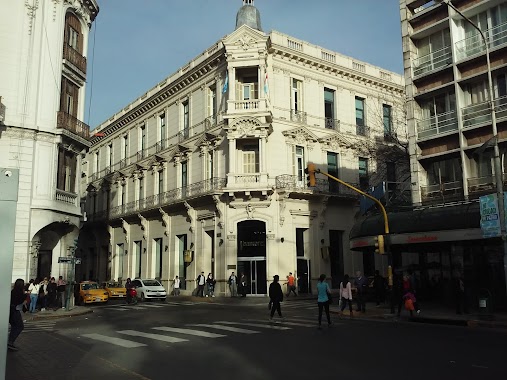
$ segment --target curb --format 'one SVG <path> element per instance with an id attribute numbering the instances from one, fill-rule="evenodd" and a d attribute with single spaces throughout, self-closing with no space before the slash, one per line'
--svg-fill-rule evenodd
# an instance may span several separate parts
<path id="1" fill-rule="evenodd" d="M 33 320 L 31 321 L 50 319 L 60 319 L 89 314 L 94 312 L 93 311 L 92 309 L 83 309 L 85 310 L 74 312 L 75 313 L 63 314 L 55 314 L 37 315 L 33 316 L 30 318 L 26 318 L 26 320 Z"/>

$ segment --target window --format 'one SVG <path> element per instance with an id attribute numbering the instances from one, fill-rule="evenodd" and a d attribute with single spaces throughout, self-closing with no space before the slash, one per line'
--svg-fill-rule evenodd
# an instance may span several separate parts
<path id="1" fill-rule="evenodd" d="M 126 202 L 126 185 L 124 182 L 121 186 L 121 192 L 120 205 L 124 205 Z"/>
<path id="2" fill-rule="evenodd" d="M 125 135 L 123 138 L 123 147 L 122 158 L 125 159 L 128 157 L 128 135 Z"/>
<path id="3" fill-rule="evenodd" d="M 335 116 L 334 118 L 335 103 L 334 105 L 335 99 L 335 91 L 327 88 L 324 88 L 324 94 L 325 116 L 325 122 L 326 122 L 325 126 L 326 128 L 335 129 L 334 126 L 334 122 Z"/>
<path id="4" fill-rule="evenodd" d="M 391 136 L 392 134 L 392 107 L 388 105 L 383 104 L 383 118 L 384 136 Z"/>
<path id="5" fill-rule="evenodd" d="M 161 238 L 156 238 L 155 240 L 154 238 L 155 246 L 155 266 L 156 264 L 155 273 L 155 277 L 159 278 L 160 279 L 162 278 L 163 262 L 163 239 Z"/>
<path id="6" fill-rule="evenodd" d="M 146 126 L 144 125 L 143 124 L 140 128 L 140 154 L 141 158 L 143 158 L 145 157 L 146 139 Z"/>
<path id="7" fill-rule="evenodd" d="M 259 154 L 258 145 L 243 145 L 242 153 L 243 165 L 243 173 L 259 173 Z"/>
<path id="8" fill-rule="evenodd" d="M 359 97 L 355 97 L 355 102 L 356 124 L 356 134 L 359 135 L 363 135 L 363 137 L 366 133 L 365 122 L 365 108 L 364 110 L 365 101 L 364 99 Z"/>
<path id="9" fill-rule="evenodd" d="M 359 165 L 359 184 L 360 188 L 364 190 L 368 188 L 369 187 L 368 168 L 368 159 L 366 158 L 359 157 L 358 161 Z"/>
<path id="10" fill-rule="evenodd" d="M 302 86 L 303 85 L 302 81 L 296 79 L 292 79 L 291 100 L 292 104 L 291 104 L 294 116 L 295 115 L 299 115 L 300 113 L 303 109 Z"/>
<path id="11" fill-rule="evenodd" d="M 327 170 L 329 174 L 333 176 L 338 178 L 339 177 L 338 162 L 338 154 L 333 152 L 327 152 Z M 335 181 L 331 179 L 329 179 L 329 191 L 333 193 L 337 193 L 339 188 L 339 184 Z"/>
<path id="12" fill-rule="evenodd" d="M 217 99 L 216 88 L 217 87 L 213 86 L 208 88 L 208 95 L 207 106 L 208 108 L 207 112 L 207 116 L 210 117 L 211 126 L 213 126 L 216 124 L 217 106 Z"/>
<path id="13" fill-rule="evenodd" d="M 420 75 L 447 65 L 451 62 L 451 48 L 450 33 L 449 29 L 445 29 L 422 39 L 417 42 L 418 54 L 417 67 L 414 68 L 414 75 Z"/>
<path id="14" fill-rule="evenodd" d="M 186 188 L 188 184 L 188 163 L 185 161 L 181 163 L 181 180 L 182 192 L 182 196 L 185 197 L 186 195 Z"/>
<path id="15" fill-rule="evenodd" d="M 303 186 L 305 179 L 305 175 L 304 171 L 305 167 L 304 148 L 305 147 L 299 146 L 295 146 L 294 149 L 294 160 L 295 162 L 294 169 L 298 184 Z"/>
<path id="16" fill-rule="evenodd" d="M 62 89 L 61 102 L 60 106 L 60 110 L 72 116 L 76 117 L 78 108 L 78 97 L 79 91 L 78 87 L 67 79 L 63 77 L 61 83 Z"/>
<path id="17" fill-rule="evenodd" d="M 396 163 L 394 162 L 386 162 L 386 180 L 389 182 L 396 182 L 397 178 L 396 177 Z"/>
<path id="18" fill-rule="evenodd" d="M 140 177 L 138 180 L 138 200 L 140 200 L 144 198 L 144 177 Z"/>
<path id="19" fill-rule="evenodd" d="M 189 136 L 189 126 L 190 122 L 189 117 L 189 102 L 188 100 L 182 103 L 183 110 L 183 136 L 184 138 L 188 138 Z"/>
<path id="20" fill-rule="evenodd" d="M 159 116 L 160 134 L 160 136 L 161 148 L 164 149 L 166 148 L 166 127 L 165 114 L 163 114 Z"/>
<path id="21" fill-rule="evenodd" d="M 135 258 L 136 262 L 134 269 L 136 271 L 135 273 L 135 277 L 140 278 L 141 278 L 142 268 L 142 261 L 141 257 L 142 253 L 142 241 L 134 241 L 135 254 Z"/>
<path id="22" fill-rule="evenodd" d="M 123 273 L 124 253 L 124 244 L 122 243 L 115 246 L 117 247 L 116 251 L 118 259 L 117 264 L 118 262 L 118 278 L 123 278 Z"/>
<path id="23" fill-rule="evenodd" d="M 205 161 L 204 164 L 205 170 L 206 168 L 205 175 L 205 179 L 212 179 L 214 176 L 214 151 L 209 151 L 203 156 Z"/>
<path id="24" fill-rule="evenodd" d="M 95 154 L 95 173 L 98 173 L 99 171 L 99 160 L 100 158 L 99 153 L 101 152 L 97 151 Z"/>
<path id="25" fill-rule="evenodd" d="M 68 45 L 74 49 L 74 50 L 78 50 L 78 46 L 79 32 L 78 32 L 73 28 L 70 25 L 68 28 Z"/>
<path id="26" fill-rule="evenodd" d="M 107 150 L 108 148 L 108 166 L 112 166 L 113 164 L 113 143 L 109 144 Z"/>
<path id="27" fill-rule="evenodd" d="M 73 193 L 75 192 L 76 166 L 77 168 L 77 158 L 75 154 L 69 151 L 64 150 L 63 148 L 59 148 L 58 155 L 57 187 L 58 189 Z"/>
<path id="28" fill-rule="evenodd" d="M 161 170 L 159 171 L 158 172 L 158 193 L 159 195 L 164 193 L 164 172 L 165 171 Z"/>
<path id="29" fill-rule="evenodd" d="M 433 185 L 461 181 L 462 175 L 460 159 L 455 158 L 440 161 L 436 161 L 430 164 L 427 170 L 428 185 Z"/>

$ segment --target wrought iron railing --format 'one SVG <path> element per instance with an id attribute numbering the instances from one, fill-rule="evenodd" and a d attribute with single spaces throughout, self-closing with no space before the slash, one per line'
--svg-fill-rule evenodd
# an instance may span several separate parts
<path id="1" fill-rule="evenodd" d="M 190 128 L 187 127 L 182 130 L 178 132 L 178 142 L 182 142 L 185 140 L 189 138 L 190 134 Z"/>
<path id="2" fill-rule="evenodd" d="M 356 125 L 356 135 L 368 137 L 370 133 L 370 128 L 366 126 L 362 125 Z"/>
<path id="3" fill-rule="evenodd" d="M 57 129 L 64 129 L 69 131 L 83 138 L 88 139 L 90 134 L 90 127 L 86 124 L 75 117 L 63 111 L 58 111 L 57 116 Z"/>
<path id="4" fill-rule="evenodd" d="M 333 195 L 339 195 L 349 197 L 357 198 L 361 195 L 353 190 L 332 180 L 324 179 L 316 179 L 316 186 L 310 187 L 307 185 L 305 177 L 300 178 L 299 176 L 286 174 L 275 177 L 275 185 L 277 189 L 283 189 L 294 192 L 303 191 L 312 191 L 315 193 L 325 193 Z M 354 183 L 349 183 L 356 188 L 358 185 Z"/>
<path id="5" fill-rule="evenodd" d="M 64 44 L 63 58 L 71 63 L 75 66 L 84 74 L 86 74 L 87 62 L 86 57 L 85 57 L 79 52 L 67 44 Z"/>
<path id="6" fill-rule="evenodd" d="M 207 131 L 213 128 L 217 125 L 218 120 L 217 119 L 217 115 L 213 115 L 207 117 L 204 122 L 205 124 L 205 130 Z"/>
<path id="7" fill-rule="evenodd" d="M 307 113 L 302 111 L 292 109 L 291 112 L 291 121 L 306 124 L 307 122 Z"/>
<path id="8" fill-rule="evenodd" d="M 331 129 L 337 131 L 341 130 L 340 129 L 340 120 L 335 119 L 326 117 L 325 120 L 325 128 L 327 129 Z"/>

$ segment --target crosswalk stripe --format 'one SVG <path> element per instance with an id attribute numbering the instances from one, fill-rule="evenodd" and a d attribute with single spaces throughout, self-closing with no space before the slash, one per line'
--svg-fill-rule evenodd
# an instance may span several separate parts
<path id="1" fill-rule="evenodd" d="M 247 326 L 264 328 L 278 330 L 288 330 L 292 328 L 288 327 L 278 326 L 273 325 L 253 323 L 236 322 L 222 321 L 218 321 L 214 323 L 221 324 L 225 324 L 240 325 Z"/>
<path id="2" fill-rule="evenodd" d="M 159 308 L 164 307 L 164 305 L 158 304 L 144 304 L 141 306 L 149 308 Z"/>
<path id="3" fill-rule="evenodd" d="M 107 336 L 99 334 L 94 333 L 92 334 L 86 334 L 82 335 L 83 337 L 108 343 L 127 348 L 132 348 L 146 346 L 146 344 L 136 342 L 124 339 Z"/>
<path id="4" fill-rule="evenodd" d="M 117 333 L 133 336 L 137 336 L 151 339 L 158 340 L 171 343 L 175 343 L 189 341 L 186 339 L 180 338 L 162 335 L 156 334 L 144 333 L 139 331 L 129 330 L 124 330 L 122 331 L 117 331 Z"/>
<path id="5" fill-rule="evenodd" d="M 188 326 L 207 327 L 232 332 L 248 334 L 252 334 L 259 333 L 259 331 L 244 329 L 239 328 L 230 326 L 226 326 L 215 324 L 194 324 Z"/>
<path id="6" fill-rule="evenodd" d="M 131 306 L 127 306 L 125 307 L 129 309 L 140 310 L 145 310 L 145 308 L 141 306 L 137 306 L 129 305 Z"/>
<path id="7" fill-rule="evenodd" d="M 154 327 L 152 329 L 177 333 L 191 335 L 209 338 L 216 338 L 223 337 L 226 335 L 223 335 L 196 330 L 188 329 L 177 328 L 167 327 Z"/>
<path id="8" fill-rule="evenodd" d="M 292 322 L 287 320 L 285 321 L 276 321 L 276 323 L 279 323 L 285 325 L 291 326 L 308 327 L 315 327 L 315 323 L 313 324 L 304 323 L 296 322 Z M 247 321 L 258 322 L 264 322 L 264 320 L 256 319 L 246 319 Z"/>

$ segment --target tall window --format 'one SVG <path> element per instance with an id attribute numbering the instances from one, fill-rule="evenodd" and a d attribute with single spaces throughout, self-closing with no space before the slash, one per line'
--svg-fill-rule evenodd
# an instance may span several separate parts
<path id="1" fill-rule="evenodd" d="M 384 136 L 391 136 L 392 134 L 392 107 L 388 105 L 384 104 L 383 105 L 383 118 Z"/>
<path id="2" fill-rule="evenodd" d="M 140 153 L 142 158 L 146 157 L 145 156 L 146 140 L 146 126 L 144 125 L 143 124 L 140 128 Z"/>
<path id="3" fill-rule="evenodd" d="M 64 150 L 63 148 L 59 148 L 58 155 L 57 189 L 58 189 L 74 193 L 75 191 L 75 183 L 76 175 L 77 159 L 76 155 L 72 152 Z"/>
<path id="4" fill-rule="evenodd" d="M 163 169 L 159 171 L 158 172 L 158 193 L 159 195 L 164 193 L 164 173 Z"/>
<path id="5" fill-rule="evenodd" d="M 302 81 L 296 79 L 292 79 L 291 94 L 291 107 L 293 111 L 293 115 L 297 117 L 297 115 L 298 117 L 303 109 L 303 104 L 302 91 L 303 85 Z M 302 120 L 297 120 L 300 121 Z"/>
<path id="6" fill-rule="evenodd" d="M 428 184 L 429 185 L 441 184 L 446 183 L 457 182 L 462 180 L 462 173 L 460 159 L 458 158 L 447 159 L 447 160 L 432 162 L 427 170 Z"/>
<path id="7" fill-rule="evenodd" d="M 386 180 L 389 182 L 396 182 L 397 178 L 396 177 L 396 163 L 394 162 L 386 162 Z"/>
<path id="8" fill-rule="evenodd" d="M 135 268 L 134 266 L 135 274 L 136 278 L 141 278 L 142 268 L 142 256 L 141 258 L 142 252 L 142 240 L 138 241 L 134 241 L 135 255 Z"/>
<path id="9" fill-rule="evenodd" d="M 366 134 L 365 123 L 365 111 L 364 104 L 365 106 L 365 101 L 364 99 L 359 97 L 355 97 L 355 103 L 356 125 L 356 134 L 359 135 L 364 135 Z"/>
<path id="10" fill-rule="evenodd" d="M 189 107 L 189 102 L 188 100 L 184 102 L 183 101 L 182 107 L 183 105 L 183 137 L 188 139 L 189 135 L 190 122 L 189 117 L 190 117 L 189 112 L 190 112 Z"/>
<path id="11" fill-rule="evenodd" d="M 116 245 L 117 249 L 115 250 L 118 252 L 116 252 L 118 260 L 117 259 L 118 269 L 118 278 L 123 278 L 123 274 L 124 252 L 124 244 L 122 243 Z"/>
<path id="12" fill-rule="evenodd" d="M 335 107 L 335 91 L 327 88 L 324 88 L 324 98 L 325 112 L 325 116 L 326 128 L 333 129 L 335 129 L 334 113 Z"/>
<path id="13" fill-rule="evenodd" d="M 305 180 L 305 175 L 304 171 L 305 167 L 304 148 L 305 147 L 299 146 L 295 146 L 294 149 L 294 167 L 297 180 L 299 185 L 303 185 Z"/>
<path id="14" fill-rule="evenodd" d="M 368 169 L 368 160 L 367 158 L 359 157 L 358 161 L 359 167 L 359 184 L 360 188 L 364 190 L 368 188 L 369 186 Z"/>
<path id="15" fill-rule="evenodd" d="M 327 152 L 327 170 L 329 174 L 333 176 L 338 178 L 339 176 L 338 165 L 338 154 L 333 152 Z M 333 180 L 329 180 L 329 191 L 332 192 L 338 192 L 339 187 L 337 182 Z"/>
<path id="16" fill-rule="evenodd" d="M 161 238 L 156 238 L 155 240 L 154 238 L 155 248 L 155 277 L 160 279 L 162 278 L 163 262 L 163 239 Z"/>
<path id="17" fill-rule="evenodd" d="M 100 158 L 99 153 L 101 152 L 97 151 L 95 154 L 95 173 L 98 173 L 99 171 L 99 160 Z"/>
<path id="18" fill-rule="evenodd" d="M 121 185 L 121 192 L 120 205 L 124 205 L 126 202 L 126 184 L 124 183 L 122 184 Z"/>
<path id="19" fill-rule="evenodd" d="M 209 151 L 204 155 L 205 163 L 204 161 L 204 166 L 206 169 L 205 174 L 205 178 L 208 179 L 212 179 L 214 176 L 214 151 Z"/>
<path id="20" fill-rule="evenodd" d="M 160 136 L 161 148 L 164 149 L 166 148 L 166 125 L 165 114 L 163 114 L 159 116 L 160 134 Z"/>
<path id="21" fill-rule="evenodd" d="M 183 197 L 186 196 L 186 188 L 188 184 L 188 165 L 187 161 L 185 161 L 181 163 L 181 177 L 182 195 Z"/>
<path id="22" fill-rule="evenodd" d="M 73 28 L 70 26 L 68 26 L 68 37 L 69 35 L 68 41 L 68 45 L 73 48 L 73 49 L 78 50 L 78 46 L 79 32 L 78 32 Z"/>
<path id="23" fill-rule="evenodd" d="M 139 177 L 138 182 L 138 200 L 140 200 L 144 198 L 144 177 Z"/>
<path id="24" fill-rule="evenodd" d="M 123 138 L 123 157 L 121 158 L 126 159 L 128 156 L 128 135 L 125 135 Z"/>
<path id="25" fill-rule="evenodd" d="M 109 144 L 107 150 L 108 148 L 108 166 L 112 166 L 113 164 L 113 143 Z"/>
<path id="26" fill-rule="evenodd" d="M 258 145 L 245 144 L 242 149 L 243 169 L 243 173 L 259 173 L 259 152 Z"/>
<path id="27" fill-rule="evenodd" d="M 217 106 L 217 95 L 216 88 L 217 87 L 213 86 L 208 88 L 207 112 L 207 116 L 211 118 L 210 119 L 211 126 L 213 126 L 216 124 Z"/>

